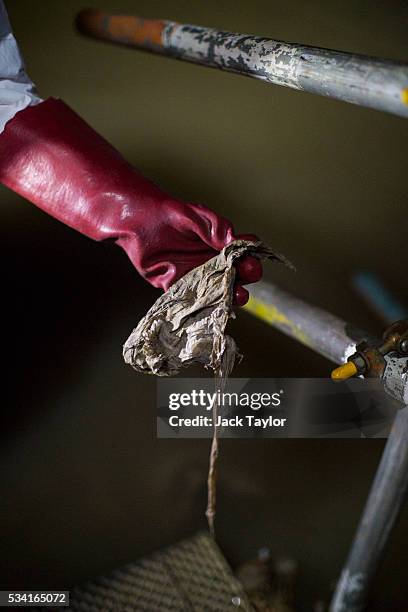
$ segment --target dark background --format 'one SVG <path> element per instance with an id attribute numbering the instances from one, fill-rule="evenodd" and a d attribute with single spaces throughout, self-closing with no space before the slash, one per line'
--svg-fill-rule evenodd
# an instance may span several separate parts
<path id="1" fill-rule="evenodd" d="M 209 441 L 156 440 L 155 434 L 155 380 L 135 373 L 123 364 L 120 346 L 159 293 L 140 280 L 122 251 L 111 245 L 96 244 L 55 221 L 3 187 L 1 193 L 2 308 L 3 395 L 0 461 L 1 494 L 0 517 L 2 548 L 0 571 L 2 588 L 67 588 L 188 535 L 203 526 Z M 267 266 L 266 275 L 295 293 L 375 332 L 382 326 L 350 288 L 350 276 L 357 268 L 373 269 L 402 300 L 408 301 L 406 277 L 406 231 L 407 123 L 403 119 L 140 52 L 81 39 L 71 26 L 81 1 L 8 1 L 10 18 L 31 75 L 43 97 L 59 95 L 147 175 L 176 196 L 205 203 L 233 220 L 238 231 L 254 232 L 296 262 L 297 274 Z M 384 444 L 381 440 L 327 440 L 226 440 L 222 442 L 217 527 L 219 543 L 232 566 L 254 555 L 260 546 L 269 546 L 274 556 L 290 555 L 300 561 L 299 605 L 307 611 L 316 597 L 326 595 L 341 568 Z M 169 2 L 109 0 L 87 4 L 119 12 L 166 18 L 403 60 L 407 58 L 408 5 L 402 0 L 383 2 L 322 0 Z M 327 376 L 332 365 L 241 311 L 231 329 L 246 359 L 235 371 L 236 376 Z M 408 514 L 404 511 L 375 586 L 370 610 L 406 610 L 408 597 L 406 577 Z"/>

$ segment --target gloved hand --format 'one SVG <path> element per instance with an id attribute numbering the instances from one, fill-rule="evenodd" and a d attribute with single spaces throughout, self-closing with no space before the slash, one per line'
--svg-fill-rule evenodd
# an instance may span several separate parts
<path id="1" fill-rule="evenodd" d="M 187 272 L 211 258 L 231 241 L 239 237 L 253 239 L 257 237 L 246 235 L 235 235 L 231 223 L 204 206 L 173 199 L 144 177 L 126 162 L 122 156 L 62 101 L 51 98 L 40 104 L 24 109 L 8 122 L 0 138 L 0 181 L 59 220 L 95 240 L 112 239 L 123 248 L 139 273 L 150 283 L 165 290 Z M 255 258 L 247 257 L 238 263 L 235 302 L 242 306 L 248 299 L 248 292 L 241 285 L 259 280 L 262 275 L 261 263 Z"/>

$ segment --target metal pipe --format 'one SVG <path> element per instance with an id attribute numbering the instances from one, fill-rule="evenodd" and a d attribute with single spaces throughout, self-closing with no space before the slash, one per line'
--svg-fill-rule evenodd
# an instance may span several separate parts
<path id="1" fill-rule="evenodd" d="M 368 591 L 382 559 L 392 530 L 407 496 L 408 488 L 408 405 L 397 413 L 378 468 L 347 560 L 338 583 L 330 608 L 330 612 L 359 612 L 364 609 L 367 602 Z"/>
<path id="2" fill-rule="evenodd" d="M 379 565 L 385 553 L 388 540 L 407 495 L 408 489 L 408 407 L 404 407 L 397 413 L 354 539 L 331 604 L 330 612 L 361 612 L 365 606 L 369 590 Z M 344 363 L 363 339 L 370 340 L 368 334 L 354 329 L 341 319 L 319 308 L 294 297 L 270 283 L 262 281 L 250 288 L 250 299 L 245 308 L 250 313 L 314 350 L 337 364 Z M 391 391 L 392 395 L 401 399 L 406 397 L 407 377 L 394 363 L 398 358 L 393 357 L 388 360 L 383 379 L 385 388 L 389 385 L 404 387 L 397 392 Z M 400 362 L 406 368 L 406 359 Z"/>
<path id="3" fill-rule="evenodd" d="M 139 17 L 111 15 L 92 9 L 87 9 L 78 14 L 76 24 L 81 33 L 95 38 L 142 49 L 259 79 L 269 83 L 304 91 L 395 114 L 408 118 L 408 63 L 325 49 L 296 43 L 288 43 L 263 37 L 228 32 L 200 26 L 181 24 L 171 21 L 143 19 Z"/>
<path id="4" fill-rule="evenodd" d="M 356 346 L 364 340 L 370 340 L 370 335 L 350 325 L 343 320 L 318 307 L 309 304 L 300 299 L 294 297 L 285 291 L 266 281 L 261 281 L 249 287 L 250 297 L 248 304 L 244 307 L 247 311 L 317 352 L 336 364 L 343 364 L 356 350 Z"/>

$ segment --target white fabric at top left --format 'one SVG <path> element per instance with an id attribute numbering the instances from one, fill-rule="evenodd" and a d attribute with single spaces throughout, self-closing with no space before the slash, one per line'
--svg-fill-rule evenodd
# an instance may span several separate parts
<path id="1" fill-rule="evenodd" d="M 6 10 L 3 1 L 4 0 L 0 0 L 0 133 L 3 132 L 6 123 L 11 119 L 20 111 L 28 106 L 40 103 L 42 100 L 38 97 L 34 83 L 30 80 L 25 71 L 24 63 L 17 43 L 12 33 Z"/>

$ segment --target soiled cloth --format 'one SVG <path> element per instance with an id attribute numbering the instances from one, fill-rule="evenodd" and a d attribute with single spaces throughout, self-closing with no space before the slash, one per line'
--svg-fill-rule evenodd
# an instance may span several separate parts
<path id="1" fill-rule="evenodd" d="M 234 261 L 244 255 L 252 255 L 262 260 L 269 259 L 291 265 L 283 255 L 277 253 L 261 242 L 251 242 L 244 240 L 236 240 L 228 245 L 215 257 L 186 274 L 158 299 L 130 335 L 123 348 L 124 360 L 137 371 L 160 376 L 173 376 L 179 373 L 181 369 L 195 363 L 201 363 L 205 367 L 213 370 L 217 376 L 224 378 L 229 375 L 239 354 L 237 347 L 233 339 L 224 332 L 229 318 L 235 317 L 232 305 L 235 274 Z"/>
<path id="2" fill-rule="evenodd" d="M 202 265 L 193 269 L 173 285 L 159 298 L 133 331 L 124 345 L 123 354 L 125 361 L 138 371 L 161 376 L 172 376 L 178 374 L 181 369 L 195 363 L 199 363 L 214 371 L 217 389 L 222 390 L 239 354 L 235 341 L 225 333 L 228 320 L 235 316 L 232 308 L 235 273 L 234 261 L 244 255 L 251 255 L 261 259 L 270 259 L 291 265 L 286 259 L 261 242 L 251 242 L 244 240 L 236 240 L 225 247 L 219 254 Z M 214 424 L 207 483 L 208 495 L 206 514 L 210 531 L 215 536 L 217 466 L 219 450 L 217 428 Z M 213 422 L 216 423 L 218 405 L 213 406 Z"/>

